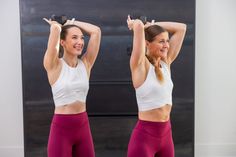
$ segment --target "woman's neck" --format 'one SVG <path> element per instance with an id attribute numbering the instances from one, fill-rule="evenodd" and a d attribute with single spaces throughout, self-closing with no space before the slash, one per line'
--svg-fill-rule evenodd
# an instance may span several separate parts
<path id="1" fill-rule="evenodd" d="M 68 65 L 72 67 L 76 67 L 78 63 L 78 57 L 76 56 L 65 55 L 64 54 L 63 59 Z"/>

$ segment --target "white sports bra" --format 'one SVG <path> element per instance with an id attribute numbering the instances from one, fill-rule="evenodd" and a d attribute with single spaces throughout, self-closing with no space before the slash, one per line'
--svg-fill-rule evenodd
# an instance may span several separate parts
<path id="1" fill-rule="evenodd" d="M 55 83 L 51 86 L 55 106 L 60 106 L 72 103 L 76 101 L 80 101 L 84 103 L 85 103 L 87 95 L 89 88 L 89 81 L 85 65 L 81 59 L 78 59 L 78 63 L 76 67 L 70 67 L 62 58 L 61 60 L 62 64 L 62 68 L 59 77 Z"/>
<path id="2" fill-rule="evenodd" d="M 151 64 L 150 65 L 148 73 L 146 79 L 142 85 L 135 89 L 136 93 L 137 102 L 139 111 L 146 111 L 161 107 L 167 104 L 172 105 L 172 97 L 173 83 L 171 79 L 170 70 L 169 72 L 168 66 L 165 62 L 161 61 L 160 60 L 161 68 L 162 66 L 161 70 L 163 74 L 164 78 L 164 82 L 161 84 L 157 78 L 156 75 L 155 71 L 155 67 Z"/>

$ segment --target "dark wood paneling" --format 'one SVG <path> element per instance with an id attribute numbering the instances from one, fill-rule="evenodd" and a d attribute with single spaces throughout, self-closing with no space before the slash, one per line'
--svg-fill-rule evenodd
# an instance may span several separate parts
<path id="1" fill-rule="evenodd" d="M 68 1 L 58 0 L 20 0 L 21 35 L 23 79 L 24 128 L 25 148 L 25 153 L 26 157 L 39 157 L 46 156 L 46 150 L 49 128 L 54 108 L 52 99 L 51 90 L 47 78 L 46 73 L 42 66 L 43 56 L 46 49 L 49 31 L 49 26 L 41 19 L 44 17 L 49 17 L 53 14 L 65 14 L 70 17 L 74 17 L 80 20 L 90 22 L 100 26 L 102 31 L 102 38 L 100 51 L 92 72 L 90 82 L 90 88 L 87 99 L 87 109 L 90 116 L 91 127 L 95 145 L 97 157 L 120 157 L 125 156 L 128 142 L 131 131 L 136 121 L 137 108 L 134 90 L 131 82 L 129 64 L 129 57 L 127 54 L 127 49 L 132 43 L 132 33 L 127 29 L 126 20 L 128 14 L 135 15 L 146 15 L 150 21 L 152 19 L 163 21 L 177 21 L 185 23 L 188 25 L 186 37 L 180 55 L 173 64 L 172 69 L 172 77 L 174 82 L 172 119 L 173 133 L 175 144 L 176 157 L 188 157 L 193 156 L 194 132 L 194 43 L 195 21 L 195 0 L 167 0 L 163 1 L 159 0 L 138 0 L 134 1 L 130 0 L 100 0 L 95 2 L 90 0 L 72 0 Z M 85 41 L 89 40 L 86 36 Z"/>
<path id="2" fill-rule="evenodd" d="M 137 116 L 111 116 L 89 116 L 90 121 L 91 129 L 94 141 L 95 149 L 96 153 L 96 157 L 110 157 L 111 155 L 117 157 L 125 157 L 127 152 L 127 147 L 132 130 L 135 125 L 137 120 Z M 32 103 L 25 107 L 25 112 L 29 113 L 25 117 L 25 123 L 27 123 L 27 128 L 24 133 L 27 134 L 27 142 L 25 146 L 26 156 L 32 157 L 39 157 L 46 156 L 46 145 L 48 138 L 53 109 L 49 104 L 45 104 L 37 105 Z M 175 145 L 176 149 L 175 149 L 177 157 L 190 157 L 193 151 L 192 142 L 192 136 L 191 132 L 193 132 L 191 115 L 193 111 L 192 111 L 191 107 L 187 108 L 183 106 L 190 106 L 191 102 L 184 102 L 183 100 L 179 100 L 178 106 L 175 106 L 174 112 L 172 112 L 172 116 L 180 118 L 172 119 L 173 139 L 174 137 Z M 185 111 L 184 115 L 181 111 Z"/>

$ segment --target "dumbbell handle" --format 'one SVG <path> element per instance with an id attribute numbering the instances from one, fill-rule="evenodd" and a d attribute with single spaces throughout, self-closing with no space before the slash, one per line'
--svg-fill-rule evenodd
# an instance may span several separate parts
<path id="1" fill-rule="evenodd" d="M 143 15 L 141 16 L 130 16 L 132 20 L 133 19 L 140 19 L 143 23 L 144 24 L 148 23 L 147 22 L 147 17 Z"/>
<path id="2" fill-rule="evenodd" d="M 53 14 L 51 17 L 52 22 L 53 21 L 56 21 L 62 25 L 64 25 L 66 23 L 67 19 L 66 15 L 56 16 L 58 15 Z"/>

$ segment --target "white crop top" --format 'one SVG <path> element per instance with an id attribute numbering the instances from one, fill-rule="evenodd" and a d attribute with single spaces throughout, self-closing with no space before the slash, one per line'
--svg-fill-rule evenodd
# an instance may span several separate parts
<path id="1" fill-rule="evenodd" d="M 82 60 L 78 59 L 78 63 L 76 67 L 70 67 L 62 58 L 61 60 L 62 64 L 62 68 L 59 77 L 55 83 L 51 86 L 55 106 L 60 106 L 72 103 L 76 101 L 80 101 L 84 103 L 85 103 L 87 95 L 89 88 L 89 81 L 87 73 L 86 68 Z"/>
<path id="2" fill-rule="evenodd" d="M 151 63 L 150 65 L 148 73 L 146 79 L 143 84 L 139 87 L 135 89 L 136 93 L 137 102 L 139 111 L 147 111 L 152 109 L 159 108 L 167 104 L 172 105 L 172 97 L 173 83 L 171 79 L 170 70 L 169 72 L 168 66 L 165 62 L 161 61 L 160 62 L 161 66 L 161 70 L 163 74 L 164 78 L 164 81 L 161 85 L 155 73 L 155 68 Z"/>

